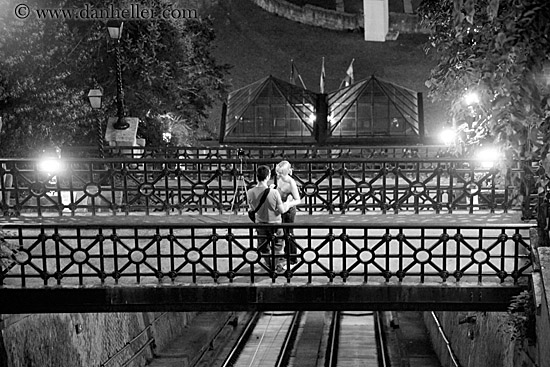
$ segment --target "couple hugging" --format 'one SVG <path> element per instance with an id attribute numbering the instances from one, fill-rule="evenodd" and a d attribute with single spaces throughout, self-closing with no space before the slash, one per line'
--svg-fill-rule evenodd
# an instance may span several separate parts
<path id="1" fill-rule="evenodd" d="M 301 203 L 299 192 L 295 180 L 291 177 L 292 173 L 292 167 L 288 161 L 281 161 L 276 168 L 276 178 L 275 187 L 272 189 L 268 183 L 271 177 L 271 171 L 269 167 L 265 166 L 258 166 L 256 173 L 257 185 L 253 188 L 247 191 L 247 197 L 250 207 L 255 213 L 256 223 L 264 224 L 293 223 L 296 213 L 296 205 Z M 275 256 L 275 264 L 271 265 L 268 260 L 268 267 L 279 273 L 286 271 L 284 259 L 284 249 L 290 256 L 290 263 L 296 263 L 296 248 L 294 244 L 291 240 L 286 240 L 286 246 L 283 245 L 282 236 L 291 234 L 293 229 L 287 228 L 284 229 L 272 227 L 264 228 L 257 228 L 259 250 L 267 260 L 270 250 L 269 239 L 273 235 L 277 236 L 273 245 L 273 253 Z"/>

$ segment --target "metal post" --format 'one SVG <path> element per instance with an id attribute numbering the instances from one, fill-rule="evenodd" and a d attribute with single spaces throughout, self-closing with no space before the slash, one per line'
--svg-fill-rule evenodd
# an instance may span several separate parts
<path id="1" fill-rule="evenodd" d="M 100 120 L 101 119 L 96 119 L 96 126 L 97 140 L 99 155 L 100 159 L 105 157 L 104 152 L 104 141 L 102 124 Z"/>
<path id="2" fill-rule="evenodd" d="M 116 47 L 116 63 L 117 71 L 116 75 L 117 81 L 117 116 L 118 118 L 116 122 L 113 126 L 115 129 L 122 130 L 129 128 L 129 123 L 124 120 L 125 114 L 124 95 L 122 75 L 121 59 L 120 42 L 121 41 L 117 40 Z"/>

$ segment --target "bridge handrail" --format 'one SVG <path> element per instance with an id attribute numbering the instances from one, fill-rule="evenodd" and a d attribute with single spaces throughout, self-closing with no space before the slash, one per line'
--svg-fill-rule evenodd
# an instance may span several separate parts
<path id="1" fill-rule="evenodd" d="M 516 285 L 521 282 L 526 285 L 532 269 L 529 240 L 528 224 L 496 224 L 461 226 L 450 224 L 409 226 L 400 224 L 373 225 L 369 224 L 295 224 L 293 235 L 268 237 L 258 235 L 254 228 L 271 226 L 248 223 L 187 223 L 180 221 L 131 224 L 129 216 L 115 223 L 107 218 L 99 222 L 21 223 L 6 224 L 2 231 L 4 241 L 12 244 L 13 253 L 0 269 L 0 286 L 16 287 L 73 286 L 132 284 L 159 285 L 232 283 L 238 279 L 253 283 L 267 279 L 273 282 L 304 284 L 323 282 L 399 283 L 411 281 L 415 283 L 457 283 L 466 282 Z M 274 255 L 266 255 L 257 249 L 262 246 L 272 247 L 276 240 L 293 242 L 298 250 L 296 255 L 286 253 L 283 259 L 288 271 L 279 274 L 271 270 L 267 262 L 276 262 Z"/>
<path id="2" fill-rule="evenodd" d="M 127 162 L 131 164 L 140 163 L 160 164 L 167 163 L 208 163 L 212 164 L 248 162 L 253 163 L 277 163 L 282 160 L 276 157 L 254 158 L 240 158 L 236 157 L 226 158 L 161 158 L 119 157 L 93 158 L 80 158 L 70 157 L 58 159 L 60 163 L 125 163 Z M 429 157 L 425 158 L 411 157 L 338 157 L 334 158 L 314 157 L 302 157 L 293 159 L 290 163 L 296 162 L 301 163 L 315 162 L 316 163 L 343 163 L 366 162 L 374 163 L 383 162 L 393 163 L 406 162 L 419 162 L 423 163 L 428 162 L 466 163 L 479 166 L 483 164 L 479 159 L 469 158 L 445 157 Z M 38 164 L 45 159 L 39 158 L 0 158 L 0 163 L 3 165 L 10 163 L 21 163 Z M 514 169 L 519 169 L 521 161 L 515 161 Z"/>
<path id="3" fill-rule="evenodd" d="M 153 211 L 180 214 L 190 211 L 201 213 L 246 210 L 245 190 L 254 184 L 254 173 L 257 166 L 264 163 L 273 167 L 279 160 L 274 158 L 254 159 L 131 159 L 127 158 L 87 159 L 63 159 L 58 162 L 65 170 L 56 173 L 44 170 L 39 159 L 0 159 L 0 198 L 4 215 L 55 212 L 59 215 L 72 215 L 85 210 L 94 215 L 100 211 L 125 212 L 141 211 L 148 214 Z M 437 212 L 488 210 L 492 212 L 521 207 L 514 202 L 522 183 L 524 172 L 519 162 L 504 174 L 496 168 L 483 166 L 481 162 L 456 158 L 348 158 L 314 158 L 293 160 L 294 176 L 300 186 L 304 200 L 298 209 L 311 213 L 325 211 L 330 213 L 351 211 L 364 213 L 374 210 L 389 212 L 433 210 Z"/>
<path id="4" fill-rule="evenodd" d="M 534 227 L 532 222 L 514 223 L 477 222 L 463 223 L 451 222 L 443 224 L 425 223 L 420 224 L 414 221 L 394 224 L 373 222 L 366 223 L 361 221 L 341 223 L 334 222 L 322 223 L 306 222 L 269 224 L 231 221 L 228 217 L 226 222 L 222 220 L 214 222 L 186 222 L 185 218 L 190 216 L 183 216 L 177 217 L 178 221 L 163 221 L 155 224 L 145 223 L 137 223 L 131 219 L 139 220 L 140 215 L 135 216 L 125 216 L 119 221 L 109 220 L 110 216 L 95 217 L 96 220 L 91 220 L 85 217 L 59 218 L 44 218 L 38 223 L 33 220 L 25 221 L 24 219 L 15 223 L 6 222 L 0 226 L 0 230 L 10 230 L 15 228 L 30 229 L 52 228 L 89 229 L 99 228 L 112 229 L 159 228 L 168 226 L 172 229 L 245 229 L 268 228 L 311 229 L 340 229 L 344 230 L 363 229 L 410 229 L 415 228 L 420 229 L 462 229 L 466 230 L 485 229 L 529 229 Z"/>

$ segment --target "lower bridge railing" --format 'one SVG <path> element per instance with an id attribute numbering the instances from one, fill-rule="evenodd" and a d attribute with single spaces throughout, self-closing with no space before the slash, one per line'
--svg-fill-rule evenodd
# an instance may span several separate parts
<path id="1" fill-rule="evenodd" d="M 254 173 L 257 166 L 264 164 L 274 167 L 279 159 L 135 159 L 121 158 L 117 159 L 66 159 L 58 162 L 55 168 L 48 168 L 40 160 L 6 159 L 0 161 L 0 199 L 4 215 L 70 215 L 106 213 L 117 214 L 162 212 L 168 214 L 229 212 L 247 209 L 245 191 L 254 184 Z M 456 211 L 472 212 L 479 210 L 506 212 L 511 209 L 523 209 L 528 213 L 535 213 L 537 203 L 527 201 L 523 208 L 520 198 L 527 197 L 524 171 L 519 163 L 503 174 L 495 167 L 486 167 L 478 161 L 446 158 L 352 158 L 306 159 L 293 159 L 294 176 L 300 188 L 303 200 L 298 210 L 309 213 L 320 212 L 334 213 L 379 211 L 385 213 L 432 211 L 439 213 L 452 213 Z"/>
<path id="2" fill-rule="evenodd" d="M 105 222 L 101 224 L 32 224 L 16 225 L 8 224 L 3 227 L 3 239 L 14 252 L 4 260 L 0 281 L 2 285 L 26 287 L 68 285 L 140 284 L 217 283 L 240 281 L 253 282 L 258 277 L 272 281 L 311 283 L 315 281 L 332 282 L 344 282 L 352 280 L 362 282 L 436 282 L 445 283 L 476 282 L 517 283 L 528 276 L 530 267 L 529 225 L 483 225 L 479 228 L 453 225 L 438 226 L 361 224 L 293 224 L 294 235 L 266 237 L 258 236 L 254 228 L 270 226 L 244 223 L 204 223 L 198 224 L 172 223 L 156 226 Z M 262 255 L 258 247 L 271 245 L 277 240 L 291 242 L 299 249 L 297 255 L 285 254 L 283 260 L 288 270 L 279 274 L 271 270 L 265 263 Z"/>
<path id="3" fill-rule="evenodd" d="M 50 224 L 6 224 L 3 230 L 3 250 L 11 252 L 2 258 L 0 278 L 0 294 L 7 312 L 14 312 L 9 305 L 14 303 L 25 309 L 42 306 L 22 305 L 10 291 L 49 289 L 55 292 L 62 290 L 137 289 L 137 293 L 153 289 L 195 289 L 191 296 L 200 298 L 180 300 L 176 308 L 187 302 L 195 303 L 224 304 L 223 293 L 215 293 L 228 286 L 260 288 L 266 285 L 282 285 L 307 288 L 362 285 L 355 297 L 366 297 L 365 289 L 378 289 L 380 299 L 370 298 L 365 302 L 386 302 L 385 308 L 392 302 L 414 301 L 415 295 L 389 297 L 390 292 L 402 292 L 409 286 L 420 291 L 419 284 L 433 290 L 416 302 L 429 304 L 471 302 L 460 307 L 467 308 L 476 304 L 495 301 L 502 309 L 510 296 L 527 287 L 531 266 L 528 224 L 484 225 L 478 228 L 454 225 L 391 225 L 346 223 L 342 224 L 294 224 L 294 235 L 264 237 L 258 236 L 252 223 L 213 223 L 187 224 L 180 222 L 138 225 L 126 221 L 94 223 L 84 221 L 80 223 Z M 275 260 L 274 255 L 265 255 L 257 249 L 263 245 L 272 245 L 276 240 L 293 242 L 297 248 L 297 255 L 285 254 L 283 260 L 287 270 L 279 273 L 266 264 L 266 260 Z M 136 294 L 117 299 L 96 299 L 102 306 L 132 302 Z M 471 288 L 492 290 L 491 296 L 484 295 L 477 299 L 471 294 L 461 297 L 457 294 Z M 49 301 L 66 310 L 59 302 L 67 302 L 81 308 L 86 306 L 86 301 L 62 299 Z M 241 305 L 262 302 L 257 299 L 240 299 Z M 448 292 L 442 300 L 435 295 L 440 291 Z M 316 300 L 301 300 L 312 305 Z"/>

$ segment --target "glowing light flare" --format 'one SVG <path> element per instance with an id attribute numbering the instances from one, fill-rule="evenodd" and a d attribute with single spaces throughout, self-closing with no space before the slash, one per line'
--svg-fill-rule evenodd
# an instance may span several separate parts
<path id="1" fill-rule="evenodd" d="M 313 124 L 316 120 L 316 115 L 315 113 L 311 113 L 308 118 L 307 120 L 309 124 Z"/>
<path id="2" fill-rule="evenodd" d="M 493 147 L 484 147 L 477 151 L 476 156 L 476 160 L 480 162 L 482 168 L 488 169 L 493 167 L 502 157 L 502 155 L 497 148 Z"/>
<path id="3" fill-rule="evenodd" d="M 448 146 L 453 144 L 456 140 L 457 136 L 457 134 L 455 130 L 451 128 L 446 128 L 441 131 L 439 135 L 439 139 L 443 144 Z"/>
<path id="4" fill-rule="evenodd" d="M 465 104 L 469 106 L 476 105 L 480 103 L 480 98 L 478 93 L 473 91 L 470 91 L 463 96 L 463 100 Z"/>
<path id="5" fill-rule="evenodd" d="M 44 172 L 50 175 L 54 175 L 62 171 L 63 171 L 63 167 L 62 163 L 59 159 L 53 158 L 45 158 L 41 160 L 40 160 L 37 167 L 39 171 Z"/>

